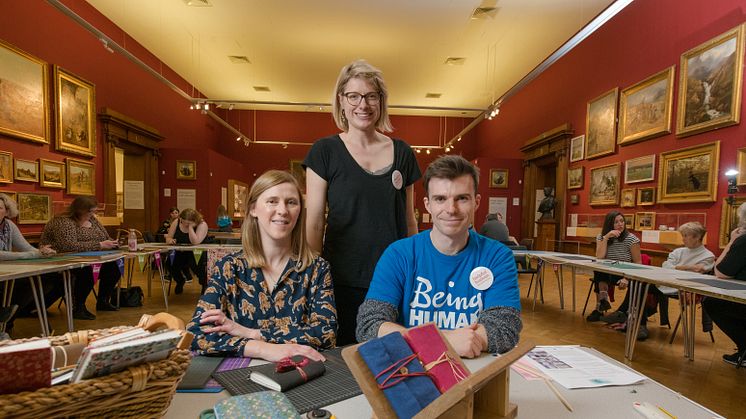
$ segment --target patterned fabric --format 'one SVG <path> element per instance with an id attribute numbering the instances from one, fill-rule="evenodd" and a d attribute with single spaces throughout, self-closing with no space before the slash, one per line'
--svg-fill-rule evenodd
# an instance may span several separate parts
<path id="1" fill-rule="evenodd" d="M 631 247 L 635 244 L 639 244 L 640 240 L 634 235 L 629 232 L 623 241 L 615 240 L 609 241 L 607 245 L 606 259 L 614 260 L 624 262 L 632 262 Z M 598 241 L 602 241 L 603 237 L 599 234 L 596 239 Z"/>
<path id="2" fill-rule="evenodd" d="M 50 245 L 58 252 L 79 252 L 100 250 L 100 241 L 112 240 L 105 229 L 100 223 L 94 215 L 90 217 L 91 228 L 79 226 L 75 220 L 66 216 L 57 216 L 47 223 L 43 231 L 40 241 L 40 245 Z"/>
<path id="3" fill-rule="evenodd" d="M 5 221 L 4 217 L 1 223 L 0 221 L 0 250 L 4 251 L 8 251 L 12 250 L 10 246 L 10 239 L 11 241 L 10 232 L 10 223 Z"/>
<path id="4" fill-rule="evenodd" d="M 301 419 L 296 410 L 289 400 L 284 394 L 273 391 L 267 391 L 231 397 L 217 403 L 214 407 L 214 413 L 216 418 L 236 419 L 249 418 L 276 419 L 295 418 Z"/>
<path id="5" fill-rule="evenodd" d="M 210 269 L 208 286 L 197 305 L 192 320 L 186 328 L 196 336 L 191 347 L 200 354 L 230 354 L 241 357 L 248 339 L 221 333 L 204 333 L 204 329 L 212 325 L 199 325 L 200 315 L 206 310 L 220 308 L 229 318 L 246 327 L 260 330 L 264 341 L 271 343 L 293 343 L 309 345 L 315 348 L 331 348 L 335 346 L 337 322 L 329 263 L 318 257 L 302 272 L 296 270 L 297 261 L 291 257 L 273 291 L 269 290 L 261 269 L 249 267 L 242 251 L 224 257 Z"/>

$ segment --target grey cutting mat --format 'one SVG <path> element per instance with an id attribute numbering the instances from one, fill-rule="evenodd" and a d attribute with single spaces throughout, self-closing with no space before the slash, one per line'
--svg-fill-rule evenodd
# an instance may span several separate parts
<path id="1" fill-rule="evenodd" d="M 708 278 L 684 278 L 684 280 L 699 283 L 705 285 L 711 286 L 717 288 L 729 290 L 746 290 L 746 282 L 742 284 Z"/>
<path id="2" fill-rule="evenodd" d="M 341 356 L 341 348 L 336 348 L 322 353 L 326 359 L 325 365 L 326 371 L 324 375 L 305 384 L 292 389 L 284 393 L 300 414 L 329 405 L 362 394 L 361 390 Z M 213 377 L 234 396 L 267 390 L 267 389 L 249 380 L 248 377 L 253 367 L 213 373 Z"/>

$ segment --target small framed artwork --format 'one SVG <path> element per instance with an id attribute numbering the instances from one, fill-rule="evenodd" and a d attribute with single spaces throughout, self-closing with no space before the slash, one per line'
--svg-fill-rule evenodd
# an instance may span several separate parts
<path id="1" fill-rule="evenodd" d="M 719 141 L 677 150 L 660 153 L 658 193 L 657 203 L 710 202 L 714 202 L 717 194 L 717 177 L 719 161 Z"/>
<path id="2" fill-rule="evenodd" d="M 732 232 L 738 225 L 738 218 L 737 211 L 740 206 L 746 202 L 746 197 L 729 197 L 733 199 L 723 198 L 722 202 L 719 235 L 719 248 L 724 249 L 730 240 L 730 236 Z"/>
<path id="3" fill-rule="evenodd" d="M 742 148 L 737 150 L 737 169 L 739 172 L 737 176 L 737 185 L 742 186 L 746 185 L 746 148 Z"/>
<path id="4" fill-rule="evenodd" d="M 19 159 L 15 159 L 15 167 L 14 176 L 15 180 L 19 181 L 38 182 L 39 180 L 38 167 L 38 163 L 34 161 Z"/>
<path id="5" fill-rule="evenodd" d="M 245 199 L 247 199 L 248 186 L 246 183 L 232 179 L 228 179 L 227 209 L 230 215 L 234 219 L 244 219 L 245 203 Z"/>
<path id="6" fill-rule="evenodd" d="M 582 135 L 575 137 L 570 140 L 570 162 L 580 161 L 584 159 L 585 145 L 585 135 Z"/>
<path id="7" fill-rule="evenodd" d="M 650 230 L 654 229 L 655 223 L 655 212 L 639 212 L 635 214 L 635 230 L 639 231 L 646 230 Z"/>
<path id="8" fill-rule="evenodd" d="M 182 180 L 196 180 L 196 161 L 192 160 L 176 160 L 176 178 Z"/>
<path id="9" fill-rule="evenodd" d="M 616 131 L 615 133 L 618 88 L 615 88 L 591 100 L 587 104 L 586 131 L 586 148 L 585 157 L 589 159 L 614 153 L 616 144 Z"/>
<path id="10" fill-rule="evenodd" d="M 490 177 L 489 188 L 508 188 L 508 169 L 490 169 Z"/>
<path id="11" fill-rule="evenodd" d="M 40 167 L 40 182 L 41 186 L 55 188 L 65 188 L 65 166 L 64 162 L 60 162 L 43 159 L 39 159 Z"/>
<path id="12" fill-rule="evenodd" d="M 48 67 L 47 63 L 0 40 L 0 83 L 3 87 L 0 97 L 0 128 L 0 133 L 30 141 L 42 143 L 48 143 L 49 124 L 48 76 Z"/>
<path id="13" fill-rule="evenodd" d="M 51 218 L 51 200 L 49 195 L 28 193 L 23 193 L 19 192 L 17 195 L 17 201 L 19 214 L 18 217 L 18 224 L 46 224 Z"/>
<path id="14" fill-rule="evenodd" d="M 626 188 L 621 190 L 621 201 L 620 206 L 623 208 L 631 208 L 635 207 L 635 188 Z"/>
<path id="15" fill-rule="evenodd" d="M 655 204 L 655 187 L 649 187 L 645 188 L 637 188 L 637 206 L 650 206 Z"/>
<path id="16" fill-rule="evenodd" d="M 55 118 L 57 126 L 56 133 L 56 149 L 62 151 L 89 156 L 95 156 L 96 152 L 95 117 L 95 86 L 88 82 L 66 71 L 55 65 Z"/>
<path id="17" fill-rule="evenodd" d="M 730 125 L 738 124 L 740 120 L 740 113 L 743 71 L 744 49 L 744 25 L 742 24 L 682 54 L 680 61 L 679 89 L 677 119 L 677 136 L 687 136 Z"/>
<path id="18" fill-rule="evenodd" d="M 570 197 L 570 202 L 575 205 L 579 204 L 579 194 L 571 194 Z"/>
<path id="19" fill-rule="evenodd" d="M 291 174 L 295 177 L 301 187 L 301 191 L 305 194 L 306 188 L 306 174 L 304 169 L 302 165 L 302 160 L 290 160 L 289 165 L 289 170 Z"/>
<path id="20" fill-rule="evenodd" d="M 578 189 L 583 187 L 583 166 L 572 168 L 568 169 L 568 189 Z"/>
<path id="21" fill-rule="evenodd" d="M 628 184 L 655 180 L 654 179 L 655 175 L 655 164 L 656 156 L 654 155 L 645 156 L 625 161 L 625 183 Z"/>
<path id="22" fill-rule="evenodd" d="M 12 199 L 13 201 L 17 202 L 17 193 L 13 191 L 8 191 L 0 190 L 0 193 L 2 193 L 6 195 Z"/>
<path id="23" fill-rule="evenodd" d="M 616 163 L 590 169 L 590 205 L 617 205 L 619 198 L 619 190 L 620 184 L 619 180 L 620 170 L 620 164 Z"/>
<path id="24" fill-rule="evenodd" d="M 67 193 L 75 195 L 95 195 L 95 168 L 94 164 L 79 160 L 70 158 L 66 158 L 67 170 Z"/>
<path id="25" fill-rule="evenodd" d="M 0 151 L 0 183 L 13 183 L 13 156 L 12 152 Z"/>
<path id="26" fill-rule="evenodd" d="M 622 90 L 620 97 L 620 110 L 617 142 L 621 145 L 625 145 L 670 133 L 671 127 L 673 83 L 674 67 L 672 66 L 634 85 Z"/>
<path id="27" fill-rule="evenodd" d="M 635 219 L 634 214 L 624 214 L 625 224 L 625 228 L 629 230 L 630 230 L 634 228 L 634 221 Z"/>

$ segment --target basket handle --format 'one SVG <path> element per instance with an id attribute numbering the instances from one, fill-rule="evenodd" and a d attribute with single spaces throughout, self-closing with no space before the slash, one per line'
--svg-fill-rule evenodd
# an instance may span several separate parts
<path id="1" fill-rule="evenodd" d="M 185 330 L 185 323 L 180 319 L 168 313 L 161 312 L 154 315 L 144 314 L 141 318 L 138 327 L 142 327 L 144 329 L 152 332 L 163 326 L 169 329 L 178 330 L 182 332 L 182 338 L 177 346 L 180 349 L 188 349 L 190 346 L 193 339 L 193 335 Z"/>

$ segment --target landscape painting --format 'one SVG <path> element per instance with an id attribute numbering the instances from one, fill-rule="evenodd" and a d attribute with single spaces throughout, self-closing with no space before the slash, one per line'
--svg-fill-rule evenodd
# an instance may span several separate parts
<path id="1" fill-rule="evenodd" d="M 48 143 L 49 121 L 48 90 L 48 72 L 46 63 L 0 40 L 0 133 L 31 141 L 43 143 Z"/>
<path id="2" fill-rule="evenodd" d="M 44 159 L 40 159 L 40 185 L 46 187 L 61 188 L 65 188 L 65 164 L 62 162 L 58 162 Z"/>
<path id="3" fill-rule="evenodd" d="M 578 161 L 583 160 L 584 156 L 585 138 L 584 134 L 579 136 L 575 137 L 570 140 L 570 162 L 574 162 Z"/>
<path id="4" fill-rule="evenodd" d="M 95 156 L 96 152 L 95 143 L 95 89 L 94 85 L 69 73 L 58 67 L 55 67 L 55 77 L 56 121 L 57 125 L 56 132 L 56 150 L 64 151 L 89 156 Z"/>
<path id="5" fill-rule="evenodd" d="M 618 138 L 618 144 L 624 145 L 666 134 L 671 132 L 672 97 L 674 68 L 671 67 L 623 90 L 620 97 L 620 116 Z"/>
<path id="6" fill-rule="evenodd" d="M 645 156 L 625 161 L 625 183 L 635 183 L 653 180 L 655 175 L 655 155 Z"/>
<path id="7" fill-rule="evenodd" d="M 615 88 L 588 102 L 587 106 L 586 129 L 586 149 L 585 158 L 589 159 L 613 153 L 615 151 L 616 141 L 615 129 L 616 125 L 616 107 L 617 103 L 618 89 Z"/>
<path id="8" fill-rule="evenodd" d="M 744 36 L 744 26 L 743 24 L 684 53 L 680 61 L 680 88 L 678 102 L 677 135 L 685 136 L 739 123 L 741 100 L 741 86 L 743 74 Z"/>
<path id="9" fill-rule="evenodd" d="M 649 187 L 645 188 L 637 188 L 637 206 L 647 206 L 654 205 L 655 201 L 655 187 Z"/>
<path id="10" fill-rule="evenodd" d="M 19 181 L 38 182 L 39 178 L 38 171 L 38 165 L 36 161 L 25 160 L 21 159 L 15 159 L 15 175 L 14 173 L 15 180 Z"/>
<path id="11" fill-rule="evenodd" d="M 79 160 L 70 158 L 66 158 L 67 168 L 67 193 L 77 195 L 95 195 L 95 168 L 94 164 Z"/>
<path id="12" fill-rule="evenodd" d="M 568 189 L 577 189 L 582 188 L 583 184 L 583 168 L 581 165 L 580 167 L 568 169 Z"/>
<path id="13" fill-rule="evenodd" d="M 658 203 L 705 202 L 714 202 L 716 197 L 718 165 L 719 161 L 719 141 L 707 144 L 690 147 L 684 149 L 660 153 Z"/>
<path id="14" fill-rule="evenodd" d="M 46 224 L 51 218 L 51 201 L 49 195 L 26 193 L 17 193 L 18 200 L 17 201 L 19 214 L 18 217 L 18 224 Z"/>
<path id="15" fill-rule="evenodd" d="M 620 165 L 617 163 L 604 166 L 596 167 L 590 169 L 590 205 L 617 205 L 619 200 L 619 190 L 620 184 L 619 180 L 620 170 Z"/>

